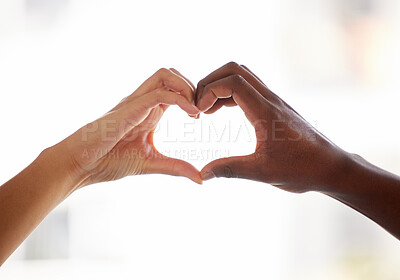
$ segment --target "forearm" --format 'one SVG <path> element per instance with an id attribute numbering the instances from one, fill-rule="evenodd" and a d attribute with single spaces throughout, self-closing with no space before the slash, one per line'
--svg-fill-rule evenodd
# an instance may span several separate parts
<path id="1" fill-rule="evenodd" d="M 326 194 L 336 199 L 353 208 L 371 219 L 380 225 L 397 238 L 400 239 L 400 177 L 377 167 L 366 161 L 357 155 L 349 155 L 336 176 L 330 180 L 321 192 Z"/>
<path id="2" fill-rule="evenodd" d="M 46 216 L 52 210 L 75 190 L 79 185 L 79 181 L 74 179 L 71 175 L 66 153 L 64 153 L 57 145 L 42 152 L 30 165 L 9 181 L 0 187 L 0 266 Z"/>

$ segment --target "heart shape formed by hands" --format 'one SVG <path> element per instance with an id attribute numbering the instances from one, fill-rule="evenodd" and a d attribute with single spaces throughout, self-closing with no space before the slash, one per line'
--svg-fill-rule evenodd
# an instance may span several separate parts
<path id="1" fill-rule="evenodd" d="M 269 183 L 281 188 L 294 192 L 304 192 L 309 190 L 327 177 L 327 171 L 339 149 L 308 123 L 294 110 L 276 95 L 252 72 L 245 66 L 232 62 L 218 69 L 207 76 L 198 83 L 195 93 L 195 104 L 200 111 L 209 114 L 215 113 L 223 106 L 239 106 L 255 130 L 257 141 L 254 153 L 242 156 L 233 156 L 217 159 L 210 162 L 202 168 L 201 174 L 203 181 L 216 177 L 239 178 L 249 179 Z"/>
<path id="2" fill-rule="evenodd" d="M 198 183 L 215 177 L 242 178 L 265 182 L 293 192 L 305 192 L 327 178 L 330 169 L 342 152 L 308 123 L 294 110 L 276 95 L 253 73 L 245 66 L 231 62 L 213 72 L 200 81 L 195 89 L 193 84 L 175 69 L 161 69 L 148 79 L 132 94 L 123 100 L 103 117 L 87 125 L 67 139 L 67 148 L 73 156 L 74 171 L 82 178 L 82 185 L 117 179 L 130 175 L 158 173 L 187 177 Z M 158 123 L 169 105 L 177 105 L 190 116 L 198 118 L 200 113 L 212 114 L 223 106 L 238 106 L 254 128 L 257 141 L 254 153 L 242 156 L 233 156 L 221 158 L 211 161 L 199 171 L 192 165 L 185 161 L 163 155 L 154 147 L 153 136 Z M 101 151 L 94 154 L 89 153 L 92 148 Z"/>

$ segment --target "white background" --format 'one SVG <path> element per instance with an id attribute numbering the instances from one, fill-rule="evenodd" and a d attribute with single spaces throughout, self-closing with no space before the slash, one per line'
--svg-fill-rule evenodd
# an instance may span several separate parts
<path id="1" fill-rule="evenodd" d="M 397 1 L 381 0 L 231 1 L 108 1 L 49 0 L 0 0 L 0 140 L 1 146 L 0 183 L 5 182 L 31 162 L 43 149 L 60 141 L 86 123 L 100 116 L 133 91 L 160 67 L 175 67 L 194 83 L 215 69 L 232 60 L 246 65 L 272 89 L 322 132 L 344 149 L 357 153 L 381 167 L 400 175 L 399 117 L 400 61 L 400 7 Z M 315 193 L 299 195 L 284 192 L 266 184 L 241 180 L 215 179 L 198 186 L 187 179 L 158 175 L 128 177 L 119 181 L 90 186 L 76 192 L 52 212 L 0 269 L 0 279 L 177 279 L 399 279 L 400 243 L 371 221 L 336 201 Z M 218 155 L 238 155 L 252 152 L 255 144 L 254 133 L 239 108 L 225 108 L 212 115 L 193 121 L 177 108 L 169 108 L 156 132 L 156 147 L 192 163 L 199 169 Z M 217 135 L 208 133 L 209 126 L 216 128 Z M 212 151 L 212 156 L 202 156 L 203 151 Z M 182 151 L 192 151 L 187 157 Z"/>

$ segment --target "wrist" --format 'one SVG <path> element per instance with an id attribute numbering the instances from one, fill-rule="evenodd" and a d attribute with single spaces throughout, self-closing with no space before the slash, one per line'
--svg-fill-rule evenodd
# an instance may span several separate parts
<path id="1" fill-rule="evenodd" d="M 47 173 L 49 178 L 54 180 L 59 184 L 63 186 L 65 192 L 69 194 L 73 192 L 77 189 L 81 187 L 85 179 L 84 174 L 79 173 L 74 162 L 72 157 L 66 146 L 61 142 L 44 150 L 39 156 L 37 160 L 49 171 Z"/>
<path id="2" fill-rule="evenodd" d="M 359 180 L 360 175 L 365 167 L 364 163 L 366 162 L 361 156 L 347 152 L 343 152 L 335 159 L 330 172 L 326 179 L 324 185 L 317 191 L 328 194 L 340 193 L 351 187 L 353 181 Z"/>

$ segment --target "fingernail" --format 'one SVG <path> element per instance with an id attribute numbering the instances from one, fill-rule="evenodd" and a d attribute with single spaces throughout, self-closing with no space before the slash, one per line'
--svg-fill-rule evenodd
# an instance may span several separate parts
<path id="1" fill-rule="evenodd" d="M 202 178 L 204 181 L 207 180 L 214 178 L 215 178 L 215 176 L 213 172 L 211 171 L 205 171 L 207 172 L 202 172 L 201 174 Z"/>
<path id="2" fill-rule="evenodd" d="M 201 176 L 199 175 L 197 178 L 193 179 L 194 182 L 200 185 L 204 184 L 203 183 L 203 180 Z"/>

